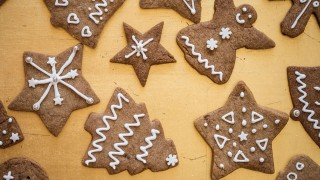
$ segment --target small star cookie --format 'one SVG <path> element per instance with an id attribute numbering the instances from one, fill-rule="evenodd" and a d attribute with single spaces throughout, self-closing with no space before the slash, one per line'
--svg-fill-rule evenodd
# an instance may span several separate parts
<path id="1" fill-rule="evenodd" d="M 222 107 L 195 120 L 195 127 L 212 149 L 212 179 L 219 179 L 224 177 L 238 168 L 244 168 L 258 171 L 269 174 L 274 173 L 274 165 L 272 151 L 272 141 L 277 136 L 287 123 L 289 117 L 285 113 L 264 107 L 257 104 L 251 92 L 244 82 L 239 82 L 230 95 L 226 104 Z"/>

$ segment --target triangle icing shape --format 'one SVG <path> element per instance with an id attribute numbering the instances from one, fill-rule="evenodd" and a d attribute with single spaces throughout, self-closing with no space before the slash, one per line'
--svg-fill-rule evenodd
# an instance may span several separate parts
<path id="1" fill-rule="evenodd" d="M 263 120 L 264 118 L 264 116 L 254 111 L 252 111 L 251 120 L 252 123 L 256 123 Z"/>
<path id="2" fill-rule="evenodd" d="M 220 149 L 223 149 L 226 142 L 230 140 L 231 139 L 229 139 L 226 137 L 218 134 L 214 134 L 214 138 L 217 144 Z M 220 142 L 219 139 L 222 139 L 223 141 L 224 142 Z"/>
<path id="3" fill-rule="evenodd" d="M 262 151 L 265 151 L 268 144 L 268 138 L 264 138 L 266 139 L 256 140 L 256 143 Z M 263 145 L 261 144 L 264 143 Z"/>
<path id="4" fill-rule="evenodd" d="M 226 114 L 221 117 L 222 119 L 223 120 L 228 123 L 230 124 L 234 124 L 235 123 L 234 116 L 234 112 L 232 111 Z M 231 116 L 231 120 L 228 120 L 227 117 L 228 117 Z"/>
<path id="5" fill-rule="evenodd" d="M 239 150 L 238 151 L 234 157 L 233 160 L 235 162 L 249 162 L 249 160 L 245 155 L 243 152 L 244 151 Z M 239 156 L 243 157 L 241 158 L 243 159 L 239 159 Z"/>

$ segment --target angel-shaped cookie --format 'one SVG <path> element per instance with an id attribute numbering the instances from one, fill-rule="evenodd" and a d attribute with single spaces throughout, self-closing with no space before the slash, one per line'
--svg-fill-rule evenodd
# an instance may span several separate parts
<path id="1" fill-rule="evenodd" d="M 215 12 L 211 21 L 201 23 L 189 26 L 180 31 L 177 37 L 177 42 L 184 53 L 185 57 L 189 64 L 201 74 L 206 76 L 216 83 L 221 84 L 226 83 L 230 77 L 235 64 L 236 54 L 236 50 L 244 47 L 250 49 L 266 49 L 275 47 L 275 43 L 263 33 L 253 27 L 252 24 L 257 20 L 257 14 L 255 10 L 252 6 L 246 4 L 238 7 L 235 7 L 233 0 L 216 0 L 214 6 Z"/>

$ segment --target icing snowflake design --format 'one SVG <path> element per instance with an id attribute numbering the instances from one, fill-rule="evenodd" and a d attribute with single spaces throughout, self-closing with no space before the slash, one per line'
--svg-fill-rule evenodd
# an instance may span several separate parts
<path id="1" fill-rule="evenodd" d="M 33 110 L 37 111 L 38 110 L 40 109 L 41 104 L 47 96 L 52 86 L 53 86 L 54 92 L 54 98 L 53 100 L 55 105 L 62 105 L 62 101 L 64 100 L 61 96 L 59 92 L 58 83 L 62 84 L 77 94 L 82 98 L 85 99 L 88 104 L 92 104 L 95 102 L 92 98 L 85 95 L 79 91 L 74 87 L 68 83 L 63 80 L 68 79 L 74 79 L 78 76 L 77 69 L 73 70 L 71 70 L 67 74 L 63 75 L 62 74 L 66 67 L 71 64 L 79 48 L 75 46 L 72 53 L 69 57 L 67 61 L 66 61 L 58 72 L 56 70 L 56 64 L 55 57 L 49 57 L 47 62 L 52 68 L 52 73 L 50 73 L 46 71 L 33 62 L 33 61 L 32 57 L 27 57 L 25 60 L 26 62 L 41 72 L 49 77 L 50 78 L 39 80 L 33 78 L 30 80 L 28 80 L 29 86 L 30 87 L 34 88 L 38 85 L 43 84 L 48 84 L 47 88 L 41 97 L 33 106 Z"/>
<path id="2" fill-rule="evenodd" d="M 212 37 L 211 39 L 207 41 L 207 48 L 211 50 L 217 49 L 218 47 L 218 41 L 213 39 Z"/>
<path id="3" fill-rule="evenodd" d="M 10 171 L 6 174 L 8 175 L 5 175 L 2 177 L 6 180 L 12 180 L 15 178 L 12 176 L 12 172 Z"/>
<path id="4" fill-rule="evenodd" d="M 177 156 L 175 155 L 169 154 L 167 158 L 166 159 L 168 167 L 169 166 L 175 166 L 178 161 Z"/>
<path id="5" fill-rule="evenodd" d="M 145 53 L 146 51 L 147 53 L 147 49 L 143 47 L 145 46 L 151 42 L 152 40 L 153 42 L 153 38 L 148 39 L 146 42 L 143 42 L 143 40 L 140 40 L 139 43 L 134 35 L 133 34 L 132 39 L 135 43 L 136 44 L 131 46 L 133 50 L 130 54 L 126 55 L 125 56 L 126 59 L 129 58 L 135 54 L 136 54 L 137 57 L 140 57 L 142 53 L 142 55 L 143 59 L 145 60 L 149 59 L 148 58 Z"/>
<path id="6" fill-rule="evenodd" d="M 219 34 L 222 38 L 223 39 L 230 39 L 231 34 L 232 36 L 232 31 L 231 33 L 230 28 L 226 28 L 222 27 L 220 33 Z"/>

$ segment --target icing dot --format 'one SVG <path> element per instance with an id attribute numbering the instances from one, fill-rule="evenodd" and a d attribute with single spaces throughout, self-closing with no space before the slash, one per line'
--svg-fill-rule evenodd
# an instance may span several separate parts
<path id="1" fill-rule="evenodd" d="M 300 115 L 300 111 L 299 110 L 295 110 L 293 113 L 293 114 L 295 117 L 299 117 Z"/>
<path id="2" fill-rule="evenodd" d="M 7 131 L 5 130 L 2 131 L 3 134 L 7 134 Z"/>
<path id="3" fill-rule="evenodd" d="M 233 147 L 236 147 L 237 145 L 237 143 L 235 142 L 233 142 Z"/>
<path id="4" fill-rule="evenodd" d="M 215 128 L 217 131 L 221 128 L 220 127 L 218 123 Z"/>
<path id="5" fill-rule="evenodd" d="M 91 98 L 90 98 L 85 101 L 89 104 L 93 104 L 94 102 L 95 101 Z"/>
<path id="6" fill-rule="evenodd" d="M 98 19 L 103 20 L 103 17 L 101 17 Z"/>
<path id="7" fill-rule="evenodd" d="M 8 121 L 8 123 L 12 123 L 13 120 L 11 119 L 13 118 L 9 118 Z"/>
<path id="8" fill-rule="evenodd" d="M 251 147 L 250 150 L 251 152 L 255 152 L 255 147 Z"/>
<path id="9" fill-rule="evenodd" d="M 28 63 L 31 63 L 33 59 L 30 57 L 26 57 L 25 61 Z"/>
<path id="10" fill-rule="evenodd" d="M 231 128 L 230 127 L 228 131 L 230 134 L 233 133 L 233 129 Z"/>
<path id="11" fill-rule="evenodd" d="M 242 122 L 242 126 L 246 126 L 247 122 L 248 121 L 244 120 Z"/>
<path id="12" fill-rule="evenodd" d="M 257 130 L 256 129 L 252 129 L 251 133 L 252 131 L 252 133 L 256 133 Z"/>
<path id="13" fill-rule="evenodd" d="M 240 95 L 241 98 L 245 97 L 244 96 L 244 92 L 241 92 Z"/>
<path id="14" fill-rule="evenodd" d="M 224 169 L 224 165 L 223 164 L 219 164 L 219 167 L 222 169 Z"/>
<path id="15" fill-rule="evenodd" d="M 261 157 L 259 160 L 262 164 L 264 162 L 264 158 Z"/>
<path id="16" fill-rule="evenodd" d="M 265 129 L 269 126 L 266 124 L 264 124 L 263 127 Z"/>
<path id="17" fill-rule="evenodd" d="M 232 152 L 228 151 L 227 155 L 230 157 L 232 157 Z"/>
<path id="18" fill-rule="evenodd" d="M 280 122 L 280 120 L 278 118 L 276 121 L 275 119 L 275 124 L 279 124 Z"/>
<path id="19" fill-rule="evenodd" d="M 246 113 L 246 108 L 244 106 L 242 109 L 243 114 L 245 111 Z"/>
<path id="20" fill-rule="evenodd" d="M 88 10 L 91 11 L 92 10 L 91 7 L 88 7 Z"/>
<path id="21" fill-rule="evenodd" d="M 245 7 L 243 7 L 242 10 L 243 12 L 247 12 L 247 8 Z"/>
<path id="22" fill-rule="evenodd" d="M 313 4 L 314 7 L 319 7 L 319 5 L 320 5 L 318 1 L 314 1 Z"/>
<path id="23" fill-rule="evenodd" d="M 108 12 L 108 9 L 106 8 L 103 10 L 106 12 Z"/>
<path id="24" fill-rule="evenodd" d="M 250 15 L 249 13 L 248 18 L 251 19 L 252 17 L 251 13 Z"/>
<path id="25" fill-rule="evenodd" d="M 204 125 L 206 127 L 209 125 L 205 122 Z"/>
<path id="26" fill-rule="evenodd" d="M 0 140 L 0 146 L 4 145 L 3 144 L 2 140 L 1 142 Z"/>

